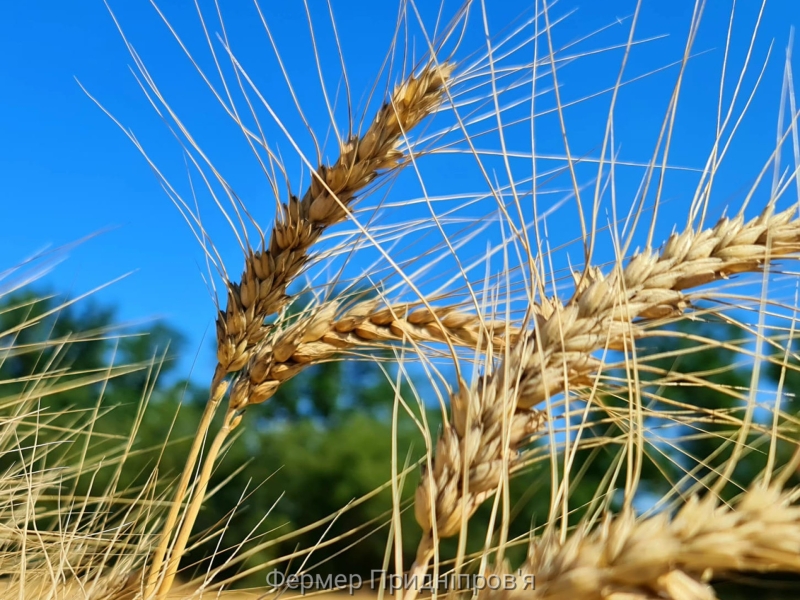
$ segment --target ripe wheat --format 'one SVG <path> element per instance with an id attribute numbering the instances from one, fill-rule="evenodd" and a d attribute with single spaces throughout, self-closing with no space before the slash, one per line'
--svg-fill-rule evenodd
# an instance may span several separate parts
<path id="1" fill-rule="evenodd" d="M 797 491 L 783 491 L 779 486 L 758 485 L 742 495 L 734 507 L 722 506 L 713 495 L 690 497 L 673 517 L 665 514 L 640 520 L 629 510 L 615 516 L 608 515 L 596 529 L 589 531 L 583 526 L 572 532 L 567 540 L 560 540 L 557 534 L 547 534 L 533 541 L 527 560 L 519 572 L 502 574 L 517 578 L 516 584 L 495 592 L 489 590 L 481 595 L 486 598 L 529 598 L 555 600 L 581 599 L 592 600 L 647 600 L 659 598 L 671 600 L 714 600 L 717 596 L 708 582 L 713 578 L 736 572 L 800 572 L 800 508 L 797 504 Z M 535 591 L 526 585 L 535 576 Z"/>
<path id="2" fill-rule="evenodd" d="M 636 231 L 632 231 L 608 272 L 592 264 L 607 142 L 613 140 L 611 115 L 603 143 L 591 231 L 587 231 L 573 157 L 565 138 L 567 168 L 578 204 L 587 265 L 571 271 L 574 288 L 566 301 L 547 281 L 547 241 L 538 229 L 536 151 L 531 151 L 534 216 L 530 219 L 508 160 L 515 155 L 505 145 L 503 117 L 518 104 L 531 103 L 524 121 L 534 122 L 538 69 L 550 70 L 559 125 L 566 136 L 552 35 L 549 5 L 537 6 L 532 20 L 470 65 L 444 57 L 446 42 L 467 28 L 468 2 L 452 24 L 426 45 L 425 59 L 393 88 L 364 131 L 336 140 L 338 155 L 331 165 L 316 164 L 306 191 L 279 204 L 273 223 L 261 228 L 253 245 L 242 224 L 244 270 L 237 282 L 224 275 L 225 308 L 216 312 L 216 366 L 209 387 L 209 398 L 164 517 L 149 515 L 147 501 L 131 509 L 136 525 L 125 540 L 136 549 L 113 565 L 96 567 L 78 551 L 63 562 L 88 563 L 93 584 L 86 598 L 164 600 L 171 592 L 220 455 L 247 412 L 272 398 L 284 383 L 311 365 L 389 349 L 400 353 L 410 349 L 425 366 L 434 369 L 432 356 L 452 358 L 458 384 L 449 395 L 449 412 L 437 437 L 422 431 L 428 445 L 412 504 L 421 535 L 410 574 L 422 577 L 439 554 L 441 540 L 465 533 L 470 521 L 487 499 L 508 500 L 508 479 L 529 467 L 525 449 L 538 448 L 552 460 L 551 508 L 543 534 L 532 531 L 527 558 L 520 572 L 502 561 L 507 522 L 493 527 L 479 561 L 483 572 L 519 577 L 514 589 L 480 590 L 480 598 L 629 599 L 711 600 L 711 576 L 750 571 L 800 571 L 800 509 L 788 474 L 795 462 L 778 465 L 774 456 L 778 441 L 797 444 L 796 416 L 782 414 L 779 402 L 767 407 L 772 423 L 753 426 L 757 377 L 740 417 L 725 415 L 736 430 L 730 440 L 710 429 L 716 414 L 679 418 L 643 408 L 637 342 L 655 329 L 694 315 L 699 301 L 723 299 L 721 288 L 705 287 L 748 272 L 767 276 L 777 260 L 796 260 L 800 251 L 800 220 L 796 206 L 778 210 L 779 196 L 798 178 L 797 170 L 778 177 L 760 215 L 747 221 L 745 209 L 707 229 L 695 219 L 657 249 L 650 246 L 624 257 Z M 481 282 L 469 281 L 450 238 L 444 243 L 461 273 L 473 306 L 468 309 L 444 295 L 427 295 L 408 281 L 417 298 L 391 298 L 372 280 L 361 298 L 332 295 L 292 314 L 300 295 L 291 290 L 311 268 L 324 235 L 334 226 L 353 224 L 404 279 L 410 279 L 363 225 L 355 210 L 381 184 L 425 155 L 406 136 L 433 115 L 446 113 L 455 117 L 430 154 L 452 150 L 450 136 L 459 133 L 491 189 L 503 237 L 504 271 Z M 718 470 L 712 456 L 689 457 L 714 474 L 696 482 L 709 490 L 682 503 L 675 512 L 642 518 L 633 511 L 643 456 L 658 444 L 647 439 L 652 416 L 698 430 L 696 436 L 720 440 L 719 451 L 734 445 L 730 460 Z M 569 532 L 571 478 L 577 450 L 603 450 L 621 447 L 623 456 L 604 477 L 579 524 Z M 768 439 L 769 468 L 731 508 L 718 494 L 755 434 Z M 22 575 L 7 588 L 21 597 L 47 585 L 53 546 L 40 542 L 32 576 Z M 699 184 L 705 214 L 724 126 L 718 124 L 712 156 Z M 504 158 L 512 204 L 481 159 L 495 153 Z M 606 493 L 612 503 L 618 474 L 625 471 L 625 488 L 618 515 L 592 509 Z M 403 476 L 393 463 L 395 491 L 391 535 L 399 535 Z M 782 376 L 789 368 L 796 319 L 792 314 L 784 338 L 773 341 L 783 351 Z M 497 128 L 474 135 L 470 128 L 487 118 L 477 112 L 462 116 L 473 105 L 488 106 Z M 56 485 L 51 472 L 42 479 L 30 478 L 26 490 L 33 507 L 38 491 Z M 535 58 L 531 64 L 507 66 L 504 60 L 531 45 Z M 622 430 L 619 439 L 582 438 L 585 431 L 605 427 Z M 602 377 L 623 363 L 628 385 L 615 388 Z M 58 571 L 49 594 L 72 593 L 76 588 Z M 475 140 L 499 133 L 499 152 L 478 150 Z M 698 1 L 681 70 L 682 78 L 702 6 Z M 604 404 L 603 394 L 621 396 L 627 407 L 615 413 Z M 514 35 L 532 23 L 535 34 L 516 46 Z M 671 131 L 680 82 L 664 124 Z M 226 404 L 219 430 L 208 435 L 221 404 Z M 794 113 L 792 123 L 778 142 L 797 138 Z M 515 89 L 531 84 L 530 97 L 516 99 Z M 677 465 L 688 481 L 694 480 L 693 466 Z M 464 567 L 464 547 L 459 547 L 454 570 Z M 395 543 L 395 565 L 402 570 L 401 544 Z M 547 41 L 547 60 L 539 60 L 541 39 Z M 622 355 L 622 363 L 610 364 L 608 350 Z M 742 305 L 759 301 L 757 294 L 743 294 Z M 443 216 L 431 217 L 446 239 Z M 753 329 L 759 342 L 766 339 L 762 323 Z M 684 481 L 671 484 L 676 495 L 685 493 Z M 536 590 L 523 590 L 530 575 L 535 576 Z M 653 158 L 644 187 L 648 189 L 657 157 Z M 17 489 L 8 493 L 9 506 L 19 501 Z M 632 49 L 635 19 L 625 51 Z M 336 281 L 324 281 L 327 292 L 335 290 Z M 713 389 L 710 376 L 698 389 Z M 722 315 L 722 310 L 704 308 L 705 314 Z M 509 256 L 517 254 L 520 263 L 512 268 Z M 405 598 L 413 600 L 418 590 L 408 589 Z M 522 297 L 523 310 L 509 308 Z M 399 391 L 394 405 L 406 405 Z M 770 480 L 783 467 L 787 475 Z M 510 93 L 508 107 L 499 101 Z"/>

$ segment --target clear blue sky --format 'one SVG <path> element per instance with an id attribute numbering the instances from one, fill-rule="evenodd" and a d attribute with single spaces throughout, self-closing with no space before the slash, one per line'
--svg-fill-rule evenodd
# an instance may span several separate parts
<path id="1" fill-rule="evenodd" d="M 138 151 L 77 85 L 76 78 L 140 140 L 166 174 L 187 189 L 181 150 L 144 97 L 128 67 L 133 63 L 102 0 L 39 0 L 8 3 L 3 7 L 4 34 L 0 39 L 0 170 L 3 180 L 0 246 L 0 272 L 47 246 L 61 246 L 98 232 L 104 233 L 71 250 L 68 260 L 46 279 L 53 289 L 77 295 L 134 270 L 133 274 L 99 293 L 98 300 L 118 306 L 120 319 L 135 321 L 161 316 L 188 336 L 191 350 L 200 348 L 202 335 L 213 336 L 214 309 L 203 281 L 203 253 Z M 262 175 L 237 130 L 217 106 L 147 0 L 109 0 L 121 24 L 168 97 L 240 195 L 265 222 L 272 214 L 273 201 Z M 784 60 L 791 24 L 800 25 L 799 0 L 770 0 L 746 83 L 752 84 L 771 42 L 774 46 L 764 80 L 728 161 L 729 176 L 717 188 L 717 203 L 735 206 L 774 145 Z M 674 163 L 701 168 L 711 140 L 719 74 L 730 3 L 714 0 L 707 9 L 695 51 L 709 51 L 693 60 L 687 75 L 675 138 Z M 355 100 L 361 99 L 383 58 L 396 16 L 395 2 L 332 0 Z M 292 128 L 299 124 L 289 105 L 268 42 L 250 0 L 220 1 L 236 54 Z M 647 160 L 677 71 L 673 69 L 625 89 L 616 115 L 621 160 Z M 328 119 L 318 91 L 303 5 L 299 2 L 262 2 L 265 15 L 311 119 L 322 124 Z M 627 71 L 633 77 L 680 59 L 693 2 L 645 2 L 637 37 L 670 36 L 637 48 Z M 554 17 L 578 10 L 555 29 L 556 44 L 571 42 L 634 12 L 634 0 L 562 0 L 551 10 Z M 621 55 L 619 51 L 579 60 L 563 69 L 564 97 L 574 99 L 614 84 Z M 566 113 L 575 154 L 599 152 L 608 97 L 576 106 Z M 164 0 L 161 6 L 185 41 L 209 64 L 192 1 Z M 734 58 L 740 64 L 758 1 L 739 1 Z M 511 0 L 490 3 L 491 29 L 498 30 L 532 3 Z M 335 55 L 324 2 L 309 1 L 318 14 L 318 40 L 328 62 Z M 626 41 L 627 21 L 578 46 L 584 51 Z M 223 232 L 218 240 L 232 274 L 241 269 L 234 242 L 209 211 L 209 224 Z M 676 175 L 667 196 L 679 203 L 691 196 L 690 178 Z M 571 204 L 552 218 L 549 224 L 556 237 L 560 228 L 576 230 Z M 212 359 L 209 338 L 203 345 L 197 375 L 206 378 Z M 293 177 L 302 167 L 284 140 L 277 140 Z M 462 49 L 479 51 L 482 43 L 480 27 L 472 27 Z M 420 2 L 425 19 L 433 19 L 439 2 Z M 446 173 L 431 170 L 429 184 L 441 185 Z M 190 355 L 180 364 L 183 375 L 189 373 Z M 220 30 L 215 19 L 209 19 L 213 35 Z M 213 15 L 213 3 L 200 3 Z"/>

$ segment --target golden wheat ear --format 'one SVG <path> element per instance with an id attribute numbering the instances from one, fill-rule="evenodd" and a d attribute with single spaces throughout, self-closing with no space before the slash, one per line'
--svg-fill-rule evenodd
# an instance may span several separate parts
<path id="1" fill-rule="evenodd" d="M 715 227 L 701 231 L 690 229 L 669 238 L 660 253 L 645 252 L 634 255 L 625 266 L 618 266 L 606 276 L 598 269 L 591 269 L 586 277 L 576 276 L 579 286 L 570 302 L 565 306 L 546 304 L 536 308 L 538 320 L 534 335 L 537 351 L 531 354 L 525 385 L 519 396 L 520 407 L 534 406 L 572 386 L 592 385 L 592 375 L 601 364 L 592 354 L 603 349 L 623 350 L 630 347 L 630 339 L 644 333 L 648 321 L 679 317 L 691 307 L 687 291 L 741 273 L 762 271 L 774 260 L 784 257 L 795 257 L 800 249 L 800 222 L 795 206 L 775 215 L 771 206 L 758 217 L 746 223 L 742 217 L 721 220 Z"/>
<path id="2" fill-rule="evenodd" d="M 604 365 L 592 354 L 602 349 L 626 350 L 637 336 L 643 334 L 648 320 L 679 316 L 688 306 L 682 290 L 750 270 L 760 270 L 772 258 L 791 255 L 800 250 L 800 226 L 795 207 L 773 216 L 771 209 L 747 224 L 741 219 L 723 220 L 714 228 L 696 233 L 690 230 L 671 237 L 660 254 L 640 253 L 605 277 L 595 268 L 585 277 L 575 276 L 581 286 L 566 307 L 552 303 L 530 306 L 539 321 L 533 332 L 519 338 L 505 364 L 493 375 L 479 381 L 474 390 L 463 384 L 451 398 L 453 425 L 446 425 L 438 441 L 431 474 L 425 472 L 416 494 L 415 513 L 424 535 L 411 573 L 419 577 L 424 574 L 434 550 L 434 538 L 454 536 L 479 505 L 499 488 L 503 469 L 512 467 L 518 447 L 542 426 L 541 414 L 526 411 L 570 389 L 593 385 L 592 375 Z"/>
<path id="3" fill-rule="evenodd" d="M 500 488 L 505 474 L 519 464 L 521 447 L 542 429 L 546 416 L 544 411 L 518 410 L 518 392 L 525 384 L 523 367 L 528 361 L 533 348 L 523 337 L 509 352 L 506 359 L 495 371 L 480 378 L 471 386 L 461 381 L 458 390 L 450 396 L 452 420 L 445 423 L 438 439 L 430 467 L 424 465 L 414 503 L 415 517 L 423 532 L 410 573 L 410 581 L 419 581 L 424 577 L 439 540 L 458 534 L 480 505 Z M 406 593 L 412 600 L 420 589 L 413 585 Z"/>
<path id="4" fill-rule="evenodd" d="M 408 159 L 400 147 L 403 136 L 436 110 L 442 101 L 445 87 L 455 65 L 430 63 L 397 87 L 375 117 L 366 132 L 345 142 L 340 149 L 339 158 L 330 166 L 321 165 L 313 175 L 311 184 L 301 198 L 292 196 L 288 204 L 282 204 L 265 250 L 251 251 L 247 257 L 245 270 L 239 282 L 228 282 L 228 301 L 217 322 L 218 359 L 220 366 L 226 373 L 240 370 L 249 360 L 253 348 L 270 334 L 270 329 L 264 325 L 265 319 L 281 310 L 288 301 L 287 286 L 298 276 L 308 260 L 308 252 L 326 228 L 345 221 L 360 192 L 379 177 L 388 175 Z"/>

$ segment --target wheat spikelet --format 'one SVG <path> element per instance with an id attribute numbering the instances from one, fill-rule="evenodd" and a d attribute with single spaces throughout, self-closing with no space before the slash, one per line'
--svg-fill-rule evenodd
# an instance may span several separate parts
<path id="1" fill-rule="evenodd" d="M 624 267 L 618 267 L 607 276 L 594 268 L 586 278 L 578 278 L 579 287 L 571 301 L 564 307 L 553 301 L 531 304 L 538 325 L 533 337 L 534 348 L 520 366 L 525 372 L 524 384 L 518 393 L 518 404 L 523 408 L 532 407 L 564 389 L 566 371 L 570 386 L 582 385 L 601 363 L 591 353 L 602 348 L 624 350 L 626 338 L 630 338 L 645 321 L 681 315 L 689 306 L 689 300 L 682 291 L 739 273 L 760 270 L 770 260 L 794 254 L 800 249 L 800 223 L 795 217 L 797 209 L 791 208 L 775 215 L 770 209 L 746 224 L 742 217 L 721 220 L 715 227 L 697 233 L 690 229 L 672 236 L 665 244 L 661 253 L 645 252 L 634 255 Z M 484 331 L 501 332 L 507 325 L 499 322 L 487 322 L 475 316 L 456 312 L 448 307 L 432 310 L 422 307 L 403 317 L 410 306 L 390 306 L 377 310 L 378 300 L 358 304 L 340 317 L 333 317 L 338 305 L 331 303 L 306 320 L 279 334 L 257 349 L 248 368 L 250 387 L 237 392 L 236 407 L 262 402 L 273 395 L 281 383 L 295 375 L 306 365 L 325 359 L 339 351 L 372 342 L 398 341 L 407 338 L 417 342 L 453 342 L 473 349 Z M 510 337 L 512 345 L 519 335 L 514 332 Z"/>
<path id="2" fill-rule="evenodd" d="M 513 466 L 515 453 L 526 439 L 541 429 L 545 413 L 534 411 L 514 411 L 514 404 L 500 397 L 510 391 L 493 382 L 504 377 L 490 377 L 473 389 L 463 383 L 451 397 L 453 424 L 446 423 L 437 443 L 431 476 L 423 469 L 421 483 L 416 492 L 415 501 L 415 514 L 425 536 L 432 536 L 434 516 L 438 536 L 443 538 L 455 535 L 461 529 L 463 513 L 468 519 L 481 503 L 497 489 L 506 462 Z M 507 452 L 503 443 L 503 430 L 510 423 Z M 436 504 L 431 505 L 431 496 Z M 463 472 L 468 475 L 464 481 Z"/>
<path id="3" fill-rule="evenodd" d="M 483 502 L 496 492 L 507 469 L 512 469 L 519 461 L 518 449 L 543 427 L 546 416 L 544 412 L 517 408 L 517 394 L 523 382 L 518 378 L 525 373 L 520 369 L 527 361 L 531 346 L 521 339 L 509 352 L 506 360 L 493 373 L 480 377 L 472 387 L 461 381 L 458 389 L 450 397 L 452 420 L 444 424 L 438 439 L 430 471 L 424 466 L 414 500 L 414 514 L 423 534 L 411 570 L 412 582 L 425 573 L 434 554 L 437 539 L 455 536 Z M 412 600 L 419 589 L 411 587 L 407 592 Z"/>
<path id="4" fill-rule="evenodd" d="M 508 361 L 491 374 L 480 378 L 473 387 L 462 381 L 457 391 L 451 395 L 452 423 L 446 423 L 436 445 L 432 471 L 429 475 L 424 469 L 415 498 L 415 515 L 425 537 L 432 535 L 434 517 L 438 536 L 449 537 L 456 534 L 461 526 L 463 512 L 469 518 L 481 502 L 497 489 L 506 462 L 513 465 L 519 447 L 543 426 L 545 413 L 537 411 L 518 410 L 516 406 L 516 391 L 523 382 L 519 380 L 519 366 L 527 348 L 521 348 L 511 353 Z M 463 473 L 468 476 L 464 482 Z"/>

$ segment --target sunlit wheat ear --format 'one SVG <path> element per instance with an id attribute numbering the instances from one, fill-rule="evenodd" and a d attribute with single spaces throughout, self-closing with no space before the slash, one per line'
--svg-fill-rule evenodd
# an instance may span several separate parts
<path id="1" fill-rule="evenodd" d="M 292 324 L 284 328 L 276 326 L 267 340 L 256 346 L 248 363 L 232 384 L 229 404 L 232 410 L 242 410 L 249 406 L 266 401 L 277 391 L 281 384 L 308 367 L 347 351 L 386 347 L 389 342 L 406 342 L 416 344 L 432 342 L 446 343 L 471 349 L 481 346 L 481 338 L 488 332 L 494 336 L 491 343 L 502 349 L 507 341 L 513 344 L 519 334 L 504 323 L 487 321 L 474 314 L 459 312 L 449 307 L 429 307 L 418 305 L 387 305 L 380 297 L 357 303 L 340 311 L 338 301 L 331 301 L 309 311 Z"/>
<path id="2" fill-rule="evenodd" d="M 800 507 L 797 503 L 798 491 L 758 485 L 744 494 L 732 507 L 723 505 L 712 495 L 690 498 L 674 516 L 663 514 L 645 519 L 637 519 L 631 511 L 608 517 L 592 531 L 580 526 L 562 541 L 556 533 L 533 541 L 526 563 L 518 573 L 502 573 L 515 583 L 495 592 L 487 590 L 480 595 L 487 598 L 539 598 L 551 600 L 586 600 L 617 599 L 644 600 L 660 598 L 667 600 L 711 600 L 717 597 L 708 583 L 713 577 L 734 573 L 783 571 L 800 573 Z M 531 585 L 535 577 L 535 590 Z"/>
<path id="3" fill-rule="evenodd" d="M 440 538 L 452 537 L 463 530 L 467 522 L 481 504 L 498 490 L 505 474 L 516 465 L 520 447 L 542 428 L 546 413 L 517 408 L 519 391 L 525 383 L 524 377 L 531 377 L 523 369 L 533 348 L 529 339 L 521 338 L 507 353 L 507 358 L 497 369 L 481 377 L 471 386 L 461 381 L 458 390 L 450 396 L 451 419 L 443 425 L 429 468 L 424 467 L 414 501 L 415 517 L 422 530 L 422 535 L 411 571 L 412 578 L 424 576 Z M 412 587 L 407 593 L 413 598 L 418 590 Z"/>
<path id="4" fill-rule="evenodd" d="M 276 329 L 264 324 L 265 319 L 281 309 L 288 300 L 287 287 L 307 263 L 309 250 L 325 228 L 345 220 L 359 192 L 380 176 L 401 166 L 406 157 L 401 148 L 402 137 L 438 108 L 442 101 L 445 87 L 453 69 L 453 65 L 429 63 L 398 86 L 381 108 L 364 134 L 353 137 L 342 146 L 338 160 L 330 167 L 320 165 L 313 177 L 312 184 L 300 200 L 292 196 L 288 204 L 282 206 L 265 251 L 249 251 L 246 260 L 246 268 L 240 283 L 228 282 L 228 303 L 217 319 L 217 351 L 218 365 L 211 386 L 211 395 L 194 441 L 183 476 L 176 491 L 175 500 L 163 530 L 163 537 L 154 555 L 149 576 L 147 594 L 154 593 L 158 584 L 158 595 L 162 597 L 169 591 L 202 501 L 216 456 L 227 436 L 241 421 L 241 410 L 250 401 L 240 393 L 232 394 L 222 428 L 210 448 L 183 522 L 176 537 L 162 582 L 157 582 L 202 443 L 216 409 L 227 389 L 226 375 L 247 365 L 257 344 L 269 344 Z"/>
<path id="5" fill-rule="evenodd" d="M 218 362 L 227 373 L 242 368 L 249 358 L 249 351 L 270 333 L 264 325 L 264 319 L 280 310 L 288 300 L 286 289 L 308 261 L 308 251 L 326 228 L 346 220 L 350 207 L 358 198 L 358 194 L 378 177 L 398 168 L 407 158 L 400 148 L 402 137 L 436 109 L 442 101 L 444 89 L 454 67 L 446 64 L 430 64 L 398 86 L 378 113 L 365 133 L 347 140 L 340 149 L 340 156 L 332 166 L 319 166 L 306 193 L 300 199 L 292 196 L 288 204 L 282 204 L 269 241 L 264 251 L 252 251 L 247 257 L 245 270 L 239 283 L 228 282 L 228 308 L 221 312 L 217 322 Z"/>
<path id="6" fill-rule="evenodd" d="M 772 260 L 793 255 L 800 251 L 800 221 L 795 207 L 775 214 L 771 204 L 760 216 L 748 222 L 741 217 L 722 219 L 715 227 L 701 231 L 687 230 L 670 238 L 659 253 L 647 251 L 634 255 L 625 266 L 619 265 L 608 276 L 595 269 L 580 284 L 573 297 L 565 306 L 541 305 L 548 310 L 539 310 L 535 331 L 536 350 L 531 354 L 530 371 L 519 393 L 519 406 L 530 407 L 570 387 L 592 384 L 589 376 L 603 365 L 591 353 L 604 349 L 625 350 L 627 340 L 636 335 L 637 327 L 647 320 L 678 316 L 691 306 L 684 291 L 743 272 L 759 272 Z"/>

